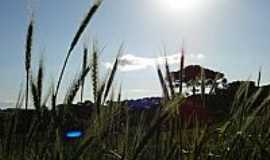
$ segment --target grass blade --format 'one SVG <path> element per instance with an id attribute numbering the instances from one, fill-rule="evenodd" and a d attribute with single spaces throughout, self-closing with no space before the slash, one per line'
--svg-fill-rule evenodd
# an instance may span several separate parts
<path id="1" fill-rule="evenodd" d="M 121 45 L 120 50 L 119 48 L 118 54 L 115 60 L 114 64 L 110 73 L 108 81 L 107 81 L 104 95 L 103 104 L 106 100 L 110 90 L 115 76 L 118 66 L 119 61 L 119 57 L 121 54 L 123 47 L 123 45 Z"/>
<path id="2" fill-rule="evenodd" d="M 166 75 L 168 80 L 170 92 L 173 99 L 175 96 L 174 88 L 172 80 L 170 73 L 170 71 L 167 58 L 166 57 L 165 61 Z"/>
<path id="3" fill-rule="evenodd" d="M 87 65 L 88 54 L 88 50 L 85 46 L 84 48 L 83 62 L 82 65 L 82 71 L 83 73 L 86 69 Z M 81 90 L 81 102 L 83 102 L 83 98 L 84 90 L 85 79 L 83 79 L 82 82 L 81 87 L 82 85 Z"/>
<path id="4" fill-rule="evenodd" d="M 165 81 L 164 80 L 162 73 L 162 72 L 159 66 L 157 66 L 157 69 L 158 75 L 162 89 L 163 93 L 163 95 L 167 101 L 169 98 L 169 96 Z"/>
<path id="5" fill-rule="evenodd" d="M 260 87 L 261 77 L 261 67 L 259 70 L 257 82 L 257 86 Z"/>
<path id="6" fill-rule="evenodd" d="M 184 49 L 183 47 L 182 49 L 181 53 L 182 51 L 180 62 L 180 70 L 179 74 L 180 72 L 179 79 L 179 94 L 183 94 L 182 93 L 183 88 L 182 90 L 183 87 L 183 81 L 184 67 L 184 52 L 185 54 Z"/>
<path id="7" fill-rule="evenodd" d="M 39 98 L 37 85 L 35 83 L 33 79 L 31 79 L 31 89 L 33 101 L 35 109 L 39 112 L 40 110 L 40 103 Z"/>
<path id="8" fill-rule="evenodd" d="M 92 65 L 89 65 L 89 66 L 84 69 L 86 70 L 83 70 L 80 74 L 77 79 L 74 80 L 66 95 L 65 99 L 65 103 L 68 104 L 72 104 L 72 103 L 74 100 L 79 90 L 81 85 L 82 85 L 82 81 L 83 82 L 90 71 L 92 67 Z"/>

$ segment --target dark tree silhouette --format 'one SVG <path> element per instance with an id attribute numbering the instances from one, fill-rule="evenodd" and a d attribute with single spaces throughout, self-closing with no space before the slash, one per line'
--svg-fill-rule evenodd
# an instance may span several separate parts
<path id="1" fill-rule="evenodd" d="M 223 73 L 212 70 L 207 68 L 203 68 L 202 66 L 198 65 L 188 65 L 190 66 L 186 66 L 183 70 L 183 74 L 182 81 L 185 85 L 187 87 L 192 87 L 192 93 L 195 94 L 198 90 L 196 87 L 200 85 L 202 83 L 200 82 L 202 70 L 204 70 L 204 77 L 206 81 L 206 85 L 209 87 L 216 85 L 217 82 L 221 80 L 221 82 L 220 83 L 224 85 L 222 86 L 225 86 L 226 80 Z M 170 76 L 174 83 L 174 86 L 177 87 L 179 86 L 181 80 L 179 78 L 180 71 L 175 71 L 177 72 L 171 72 Z"/>

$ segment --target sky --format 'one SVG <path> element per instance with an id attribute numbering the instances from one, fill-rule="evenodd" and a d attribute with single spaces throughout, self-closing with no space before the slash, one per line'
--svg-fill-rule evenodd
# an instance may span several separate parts
<path id="1" fill-rule="evenodd" d="M 157 62 L 162 62 L 165 49 L 172 69 L 175 70 L 178 64 L 176 60 L 181 47 L 185 46 L 186 60 L 186 65 L 193 64 L 199 64 L 217 71 L 223 72 L 229 81 L 238 80 L 256 80 L 259 68 L 262 68 L 262 83 L 267 84 L 270 80 L 270 65 L 269 61 L 270 55 L 269 37 L 270 33 L 270 18 L 269 0 L 190 0 L 193 2 L 188 5 L 186 0 L 104 0 L 102 5 L 92 20 L 72 55 L 64 78 L 64 82 L 61 88 L 61 97 L 64 97 L 67 88 L 80 68 L 82 56 L 83 44 L 90 47 L 93 41 L 97 41 L 100 48 L 104 48 L 100 58 L 100 77 L 104 77 L 105 70 L 110 68 L 120 46 L 124 43 L 122 62 L 115 83 L 116 90 L 121 84 L 124 98 L 135 98 L 147 96 L 160 96 L 161 92 L 155 66 Z M 20 89 L 24 84 L 24 62 L 25 40 L 27 28 L 30 18 L 33 12 L 35 22 L 33 48 L 33 67 L 36 68 L 39 58 L 43 57 L 45 61 L 46 79 L 46 88 L 58 78 L 59 72 L 71 41 L 81 21 L 94 1 L 88 0 L 48 0 L 44 1 L 38 0 L 1 0 L 0 11 L 1 26 L 0 33 L 0 104 L 14 102 Z M 87 82 L 86 98 L 91 97 L 90 78 Z"/>

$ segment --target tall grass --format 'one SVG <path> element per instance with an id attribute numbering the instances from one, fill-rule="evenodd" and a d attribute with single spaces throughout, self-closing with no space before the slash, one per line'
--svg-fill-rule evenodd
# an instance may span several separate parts
<path id="1" fill-rule="evenodd" d="M 99 118 L 89 117 L 89 120 L 85 135 L 82 139 L 78 139 L 73 141 L 66 141 L 62 139 L 60 128 L 48 127 L 50 129 L 40 132 L 37 126 L 41 125 L 39 121 L 34 121 L 31 128 L 26 137 L 25 159 L 51 159 L 151 159 L 159 159 L 163 160 L 172 159 L 238 159 L 268 159 L 270 151 L 269 146 L 270 131 L 268 126 L 270 121 L 270 114 L 269 110 L 270 100 L 269 96 L 260 103 L 256 105 L 256 101 L 261 93 L 261 90 L 251 95 L 247 94 L 248 90 L 248 85 L 242 85 L 235 97 L 234 103 L 230 114 L 225 121 L 210 126 L 198 123 L 191 127 L 187 125 L 187 122 L 181 120 L 182 113 L 178 110 L 185 98 L 176 96 L 173 100 L 168 100 L 161 104 L 160 109 L 156 110 L 149 115 L 150 111 L 145 111 L 139 114 L 135 114 L 129 111 L 125 104 L 119 103 L 109 103 L 106 107 L 100 104 L 99 107 Z M 6 145 L 1 148 L 0 153 L 4 159 L 21 159 L 20 140 L 20 136 L 16 134 L 16 124 L 19 120 L 14 119 L 6 128 L 14 128 L 6 133 L 1 139 L 5 139 Z M 104 95 L 106 84 L 109 84 L 108 79 L 100 84 L 104 87 L 98 95 Z M 16 118 L 18 115 L 10 117 Z M 40 119 L 41 123 L 44 120 Z"/>
<path id="2" fill-rule="evenodd" d="M 89 10 L 87 14 L 84 18 L 77 31 L 71 43 L 62 67 L 62 69 L 60 73 L 56 88 L 54 95 L 54 101 L 57 101 L 57 97 L 62 80 L 67 64 L 72 52 L 74 48 L 78 42 L 82 34 L 86 28 L 91 19 L 96 12 L 100 6 L 101 5 L 101 1 L 99 0 L 97 0 L 94 4 Z"/>

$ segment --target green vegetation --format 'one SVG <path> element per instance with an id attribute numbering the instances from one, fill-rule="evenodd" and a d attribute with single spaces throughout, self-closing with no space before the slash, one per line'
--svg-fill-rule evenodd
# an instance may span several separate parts
<path id="1" fill-rule="evenodd" d="M 169 77 L 169 84 L 166 84 L 161 67 L 156 67 L 164 96 L 164 100 L 159 108 L 149 115 L 148 111 L 144 111 L 137 114 L 132 114 L 126 105 L 121 102 L 121 88 L 114 102 L 115 92 L 112 88 L 122 50 L 121 46 L 111 70 L 104 80 L 100 80 L 98 73 L 98 57 L 100 53 L 95 43 L 92 50 L 85 47 L 81 73 L 75 78 L 66 95 L 63 110 L 60 110 L 57 104 L 57 96 L 69 58 L 80 37 L 91 19 L 101 4 L 99 1 L 91 7 L 79 28 L 70 46 L 56 86 L 52 85 L 50 93 L 45 96 L 43 92 L 44 67 L 41 59 L 36 76 L 31 75 L 31 56 L 32 36 L 34 28 L 33 20 L 30 22 L 27 35 L 26 56 L 27 85 L 25 96 L 21 90 L 18 97 L 16 108 L 22 108 L 24 99 L 26 96 L 26 110 L 28 105 L 28 85 L 30 84 L 33 102 L 35 107 L 34 111 L 15 110 L 0 116 L 2 122 L 0 134 L 0 160 L 7 160 L 84 160 L 88 159 L 125 160 L 151 160 L 188 159 L 192 160 L 203 159 L 266 159 L 270 159 L 270 95 L 257 103 L 258 98 L 261 94 L 261 89 L 249 95 L 249 84 L 242 84 L 235 96 L 233 105 L 228 107 L 232 110 L 225 119 L 214 124 L 200 123 L 197 119 L 192 126 L 181 118 L 183 113 L 179 109 L 187 98 L 174 92 L 172 81 Z M 79 91 L 84 88 L 85 78 L 91 73 L 94 107 L 93 112 L 85 122 L 87 127 L 84 136 L 79 139 L 69 140 L 64 138 L 63 132 L 68 120 L 66 115 L 70 114 L 69 109 Z M 201 86 L 203 91 L 205 88 L 204 71 L 202 69 Z M 170 72 L 167 62 L 165 66 L 167 78 Z M 87 62 L 88 52 L 92 52 L 91 61 Z M 201 98 L 206 101 L 204 91 Z M 50 106 L 46 105 L 50 97 Z M 83 90 L 80 98 L 83 100 Z M 29 118 L 30 111 L 33 116 Z M 22 122 L 26 125 L 21 126 Z"/>

